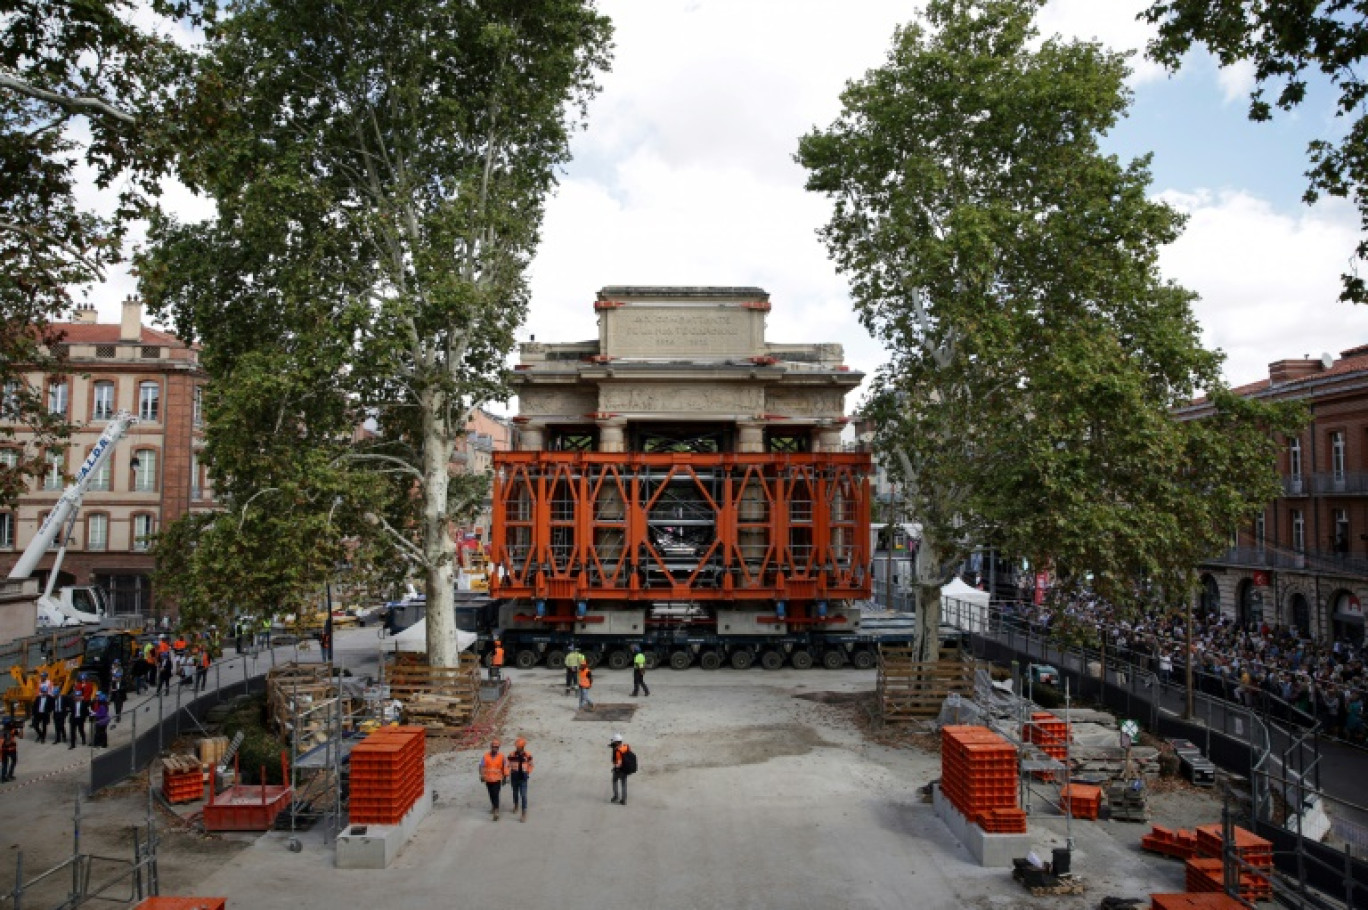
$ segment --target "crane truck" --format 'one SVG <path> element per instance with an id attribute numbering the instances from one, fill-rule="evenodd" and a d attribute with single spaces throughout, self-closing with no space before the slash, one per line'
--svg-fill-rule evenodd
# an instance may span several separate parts
<path id="1" fill-rule="evenodd" d="M 99 439 L 8 575 L 9 580 L 23 580 L 30 576 L 44 555 L 60 535 L 60 543 L 44 591 L 37 599 L 37 624 L 39 628 L 102 624 L 108 612 L 104 592 L 97 587 L 81 586 L 55 587 L 68 542 L 92 477 L 107 463 L 118 443 L 137 421 L 136 416 L 121 410 L 108 423 Z"/>

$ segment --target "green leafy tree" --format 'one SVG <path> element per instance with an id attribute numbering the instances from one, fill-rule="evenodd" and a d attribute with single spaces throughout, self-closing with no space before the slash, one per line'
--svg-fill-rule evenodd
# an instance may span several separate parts
<path id="1" fill-rule="evenodd" d="M 1368 8 L 1359 0 L 1290 3 L 1285 0 L 1161 0 L 1152 4 L 1141 17 L 1159 27 L 1159 37 L 1150 43 L 1149 56 L 1174 71 L 1194 45 L 1205 45 L 1223 66 L 1253 63 L 1255 86 L 1250 96 L 1249 119 L 1256 121 L 1271 121 L 1277 109 L 1292 111 L 1308 98 L 1308 81 L 1322 77 L 1337 94 L 1334 117 L 1347 121 L 1347 128 L 1334 130 L 1340 136 L 1313 140 L 1308 145 L 1309 166 L 1304 201 L 1314 203 L 1323 195 L 1351 198 L 1359 210 L 1361 226 L 1368 229 L 1368 121 L 1363 106 L 1368 94 L 1368 82 L 1358 74 L 1368 49 Z M 1353 267 L 1343 278 L 1342 300 L 1357 303 L 1368 301 L 1368 285 Z M 1356 247 L 1356 263 L 1368 259 L 1367 238 Z"/>
<path id="2" fill-rule="evenodd" d="M 0 387 L 6 390 L 0 442 L 22 429 L 34 441 L 17 465 L 0 464 L 0 506 L 12 506 L 29 476 L 41 469 L 43 451 L 62 444 L 71 429 L 43 406 L 43 389 L 31 386 L 27 376 L 64 372 L 66 364 L 58 354 L 61 335 L 54 327 L 72 307 L 72 288 L 101 279 L 109 265 L 122 259 L 124 234 L 129 221 L 146 213 L 178 146 L 177 95 L 192 55 L 167 36 L 173 20 L 191 16 L 190 3 L 158 0 L 144 5 L 126 0 L 50 1 L 0 0 L 0 264 Z M 76 196 L 83 164 L 103 190 L 118 186 L 116 211 L 104 217 L 81 207 Z M 201 5 L 190 22 L 199 22 L 210 10 Z"/>
<path id="3" fill-rule="evenodd" d="M 834 199 L 834 212 L 822 234 L 839 269 L 849 277 L 859 318 L 892 355 L 876 376 L 866 412 L 875 419 L 875 442 L 924 530 L 918 565 L 920 658 L 935 659 L 940 586 L 951 578 L 972 544 L 984 541 L 1053 569 L 1062 586 L 1083 584 L 1117 601 L 1136 603 L 1138 582 L 1162 586 L 1170 599 L 1187 596 L 1197 561 L 1217 550 L 1231 526 L 1275 493 L 1272 431 L 1285 424 L 1283 412 L 1240 401 L 1220 390 L 1220 355 L 1201 349 L 1189 293 L 1158 275 L 1157 251 L 1178 236 L 1182 216 L 1147 197 L 1147 160 L 1124 163 L 1099 151 L 1098 139 L 1127 108 L 1124 59 L 1092 43 L 1037 39 L 1033 22 L 1042 0 L 932 0 L 922 21 L 898 30 L 886 64 L 847 86 L 839 119 L 801 139 L 798 159 L 810 170 L 808 187 Z M 1169 412 L 1208 389 L 1219 415 L 1206 422 L 1178 423 Z"/>
<path id="4" fill-rule="evenodd" d="M 214 392 L 207 401 L 208 455 L 229 515 L 270 510 L 273 516 L 214 522 L 212 534 L 240 538 L 241 551 L 266 556 L 273 545 L 301 553 L 318 533 L 385 540 L 426 578 L 429 661 L 455 665 L 453 520 L 474 508 L 485 481 L 451 477 L 452 454 L 473 406 L 504 394 L 504 361 L 528 302 L 524 271 L 537 243 L 544 202 L 608 54 L 610 25 L 586 0 L 440 0 L 380 6 L 361 0 L 263 0 L 237 3 L 212 32 L 208 56 L 198 77 L 196 153 L 185 159 L 181 178 L 218 201 L 218 218 L 199 226 L 157 221 L 153 248 L 140 263 L 143 286 L 155 310 L 173 316 L 181 335 L 201 340 Z"/>

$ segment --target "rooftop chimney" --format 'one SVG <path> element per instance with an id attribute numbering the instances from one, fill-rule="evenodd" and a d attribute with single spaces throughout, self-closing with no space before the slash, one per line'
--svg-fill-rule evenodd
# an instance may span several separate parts
<path id="1" fill-rule="evenodd" d="M 1299 359 L 1297 360 L 1283 360 L 1269 364 L 1269 376 L 1271 383 L 1275 385 L 1283 383 L 1293 382 L 1307 377 L 1321 371 L 1322 367 L 1320 361 L 1312 359 Z"/>
<path id="2" fill-rule="evenodd" d="M 140 342 L 142 337 L 141 310 L 140 302 L 136 298 L 130 297 L 122 302 L 120 340 L 124 342 Z"/>
<path id="3" fill-rule="evenodd" d="M 74 321 L 78 324 L 94 324 L 98 322 L 98 314 L 94 305 L 89 303 L 82 303 L 77 305 L 74 315 Z"/>

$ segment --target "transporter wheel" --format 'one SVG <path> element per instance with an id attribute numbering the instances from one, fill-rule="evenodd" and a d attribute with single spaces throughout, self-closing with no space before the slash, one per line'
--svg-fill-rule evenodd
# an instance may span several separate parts
<path id="1" fill-rule="evenodd" d="M 603 660 L 603 653 L 598 650 L 588 650 L 584 652 L 585 664 L 592 669 L 597 668 Z"/>
<path id="2" fill-rule="evenodd" d="M 562 650 L 558 649 L 552 649 L 547 652 L 546 657 L 546 663 L 548 668 L 556 670 L 564 669 L 566 653 Z"/>
<path id="3" fill-rule="evenodd" d="M 813 665 L 814 661 L 810 652 L 806 650 L 794 650 L 790 656 L 790 662 L 794 669 L 805 670 L 810 669 Z"/>
<path id="4" fill-rule="evenodd" d="M 526 670 L 535 667 L 541 657 L 535 649 L 524 648 L 517 651 L 514 658 L 514 663 L 515 667 L 521 670 Z"/>
<path id="5" fill-rule="evenodd" d="M 748 649 L 742 649 L 735 651 L 731 654 L 731 665 L 734 669 L 743 670 L 750 668 L 754 661 L 754 653 Z"/>
<path id="6" fill-rule="evenodd" d="M 780 669 L 783 665 L 784 661 L 784 657 L 781 652 L 773 650 L 768 650 L 763 653 L 761 657 L 761 665 L 763 669 L 772 671 Z"/>
<path id="7" fill-rule="evenodd" d="M 671 653 L 669 659 L 670 667 L 675 670 L 684 670 L 688 669 L 692 662 L 692 655 L 686 650 L 681 649 Z"/>
<path id="8" fill-rule="evenodd" d="M 648 650 L 643 652 L 645 659 L 645 665 L 647 670 L 654 670 L 660 665 L 660 656 L 655 650 Z"/>
<path id="9" fill-rule="evenodd" d="M 699 655 L 699 664 L 702 669 L 707 670 L 715 670 L 721 667 L 722 661 L 722 657 L 717 651 L 706 651 Z"/>
<path id="10" fill-rule="evenodd" d="M 833 649 L 825 652 L 822 659 L 823 664 L 826 669 L 833 670 L 841 669 L 846 664 L 845 655 L 843 651 Z"/>
<path id="11" fill-rule="evenodd" d="M 861 670 L 867 670 L 873 668 L 876 662 L 875 654 L 871 651 L 867 650 L 858 650 L 852 656 L 852 663 L 855 668 Z"/>
<path id="12" fill-rule="evenodd" d="M 632 664 L 632 656 L 626 649 L 616 649 L 608 653 L 607 664 L 610 670 L 624 670 Z"/>

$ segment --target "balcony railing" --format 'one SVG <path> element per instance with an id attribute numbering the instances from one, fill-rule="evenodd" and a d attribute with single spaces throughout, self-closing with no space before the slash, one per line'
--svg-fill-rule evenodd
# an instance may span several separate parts
<path id="1" fill-rule="evenodd" d="M 1300 553 L 1281 548 L 1268 547 L 1264 548 L 1239 547 L 1229 549 L 1217 557 L 1204 561 L 1208 565 L 1219 565 L 1235 567 L 1294 570 L 1330 574 L 1368 577 L 1368 557 L 1315 550 Z"/>
<path id="2" fill-rule="evenodd" d="M 1283 493 L 1287 496 L 1305 496 L 1309 493 L 1308 485 L 1304 477 L 1300 475 L 1283 475 L 1282 480 Z"/>
<path id="3" fill-rule="evenodd" d="M 1354 494 L 1359 495 L 1368 493 L 1368 472 L 1342 472 L 1337 474 L 1333 472 L 1318 472 L 1312 475 L 1311 482 L 1313 492 L 1317 494 Z"/>

